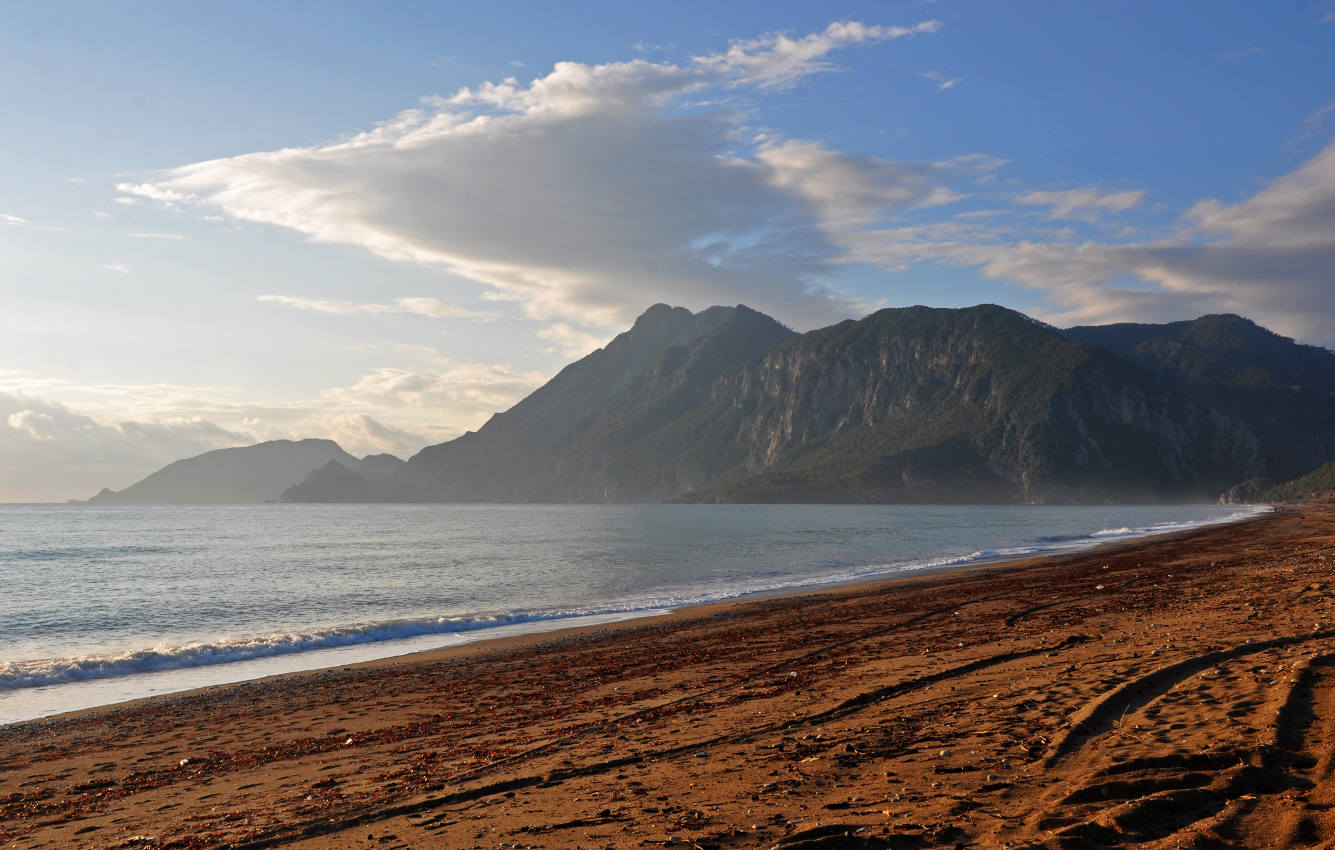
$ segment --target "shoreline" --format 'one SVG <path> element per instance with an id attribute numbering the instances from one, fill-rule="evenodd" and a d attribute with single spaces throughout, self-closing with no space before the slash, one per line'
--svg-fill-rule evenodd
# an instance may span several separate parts
<path id="1" fill-rule="evenodd" d="M 1325 771 L 1335 753 L 1335 508 L 1308 507 L 1084 552 L 685 611 L 630 626 L 533 636 L 206 689 L 39 720 L 0 730 L 0 847 L 310 848 L 681 847 L 745 848 L 1054 847 L 1105 845 L 1283 847 L 1335 841 L 1335 790 Z"/>
<path id="2" fill-rule="evenodd" d="M 1072 544 L 1069 548 L 1046 551 L 982 556 L 978 553 L 920 565 L 906 565 L 893 572 L 870 573 L 864 576 L 791 585 L 777 589 L 751 591 L 723 598 L 671 607 L 581 615 L 566 618 L 531 621 L 437 635 L 442 638 L 458 636 L 460 641 L 444 646 L 393 652 L 383 656 L 296 668 L 214 683 L 189 686 L 0 723 L 0 733 L 14 726 L 62 718 L 154 700 L 291 676 L 440 655 L 450 658 L 495 646 L 523 645 L 562 638 L 566 632 L 579 633 L 592 630 L 631 628 L 666 617 L 687 616 L 713 608 L 740 605 L 776 598 L 795 597 L 867 587 L 956 572 L 1076 555 L 1124 546 L 1220 526 L 1252 522 L 1274 513 L 1274 505 L 1236 506 L 1252 513 L 1191 526 L 1102 541 L 1090 535 L 1061 542 Z M 345 646 L 278 654 L 214 665 L 199 665 L 53 683 L 36 687 L 113 683 L 134 676 L 226 670 L 230 666 L 272 662 L 328 652 L 364 650 L 372 653 L 378 644 L 402 642 L 411 638 L 350 644 Z M 27 688 L 10 691 L 19 694 Z"/>

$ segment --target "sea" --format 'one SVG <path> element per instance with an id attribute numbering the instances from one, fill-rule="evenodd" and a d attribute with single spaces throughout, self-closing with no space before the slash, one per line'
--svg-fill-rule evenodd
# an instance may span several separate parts
<path id="1" fill-rule="evenodd" d="M 1073 551 L 1101 544 L 1245 518 L 1262 509 L 1211 505 L 1101 506 L 604 505 L 269 505 L 245 506 L 0 505 L 0 725 L 175 691 L 405 654 L 483 639 L 659 615 L 685 606 L 967 566 L 988 560 Z"/>

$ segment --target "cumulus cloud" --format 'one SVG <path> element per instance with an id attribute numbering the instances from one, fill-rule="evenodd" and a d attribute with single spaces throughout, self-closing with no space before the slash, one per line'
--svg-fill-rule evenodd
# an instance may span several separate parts
<path id="1" fill-rule="evenodd" d="M 458 362 L 425 347 L 408 347 L 406 354 L 425 365 L 421 368 L 382 367 L 372 369 L 347 385 L 331 387 L 312 398 L 275 402 L 243 398 L 237 388 L 164 385 L 78 385 L 58 379 L 44 379 L 11 370 L 0 370 L 0 501 L 42 501 L 86 498 L 104 487 L 121 489 L 175 460 L 215 449 L 276 439 L 331 438 L 355 456 L 388 452 L 403 457 L 477 427 L 542 384 L 549 376 L 500 364 Z"/>
<path id="2" fill-rule="evenodd" d="M 427 264 L 487 285 L 493 298 L 518 302 L 532 319 L 619 327 L 656 300 L 698 308 L 717 303 L 749 303 L 803 328 L 855 314 L 858 305 L 829 289 L 841 249 L 829 236 L 834 221 L 865 220 L 879 209 L 947 200 L 949 171 L 840 154 L 811 143 L 780 140 L 749 129 L 736 97 L 791 86 L 830 67 L 834 50 L 936 32 L 939 22 L 899 27 L 840 22 L 803 37 L 778 34 L 732 43 L 726 51 L 677 64 L 637 59 L 596 65 L 564 61 L 526 84 L 513 77 L 431 98 L 370 130 L 329 145 L 262 152 L 177 167 L 146 181 L 119 184 L 123 198 L 173 206 L 196 205 L 242 220 L 294 229 L 315 241 L 357 245 L 391 260 Z M 836 189 L 856 185 L 857 197 L 841 201 Z"/>
<path id="3" fill-rule="evenodd" d="M 1230 204 L 1211 198 L 1194 203 L 1169 234 L 1156 240 L 1122 244 L 1020 235 L 994 221 L 961 219 L 928 226 L 857 233 L 854 251 L 861 258 L 887 268 L 903 268 L 918 261 L 978 267 L 987 278 L 1010 281 L 1040 293 L 1044 304 L 1037 314 L 1056 324 L 1158 321 L 1188 318 L 1211 312 L 1237 312 L 1280 332 L 1313 343 L 1335 347 L 1335 334 L 1328 322 L 1335 264 L 1335 146 L 1334 142 L 1294 171 L 1279 177 L 1247 199 Z M 1090 189 L 1076 192 L 1029 193 L 1030 202 L 1053 207 L 1055 213 L 1072 214 L 1088 208 L 1129 209 L 1140 202 L 1134 193 L 1102 194 Z"/>
<path id="4" fill-rule="evenodd" d="M 109 423 L 97 421 L 62 404 L 30 396 L 0 392 L 0 501 L 55 500 L 90 496 L 103 486 L 122 487 L 175 459 L 226 446 L 250 443 L 250 435 L 225 429 L 199 418 L 178 418 L 155 422 L 126 421 Z"/>
<path id="5" fill-rule="evenodd" d="M 762 143 L 755 153 L 766 182 L 778 189 L 801 198 L 813 207 L 818 223 L 824 228 L 840 232 L 870 224 L 887 208 L 934 205 L 957 200 L 959 196 L 943 186 L 948 177 L 943 166 L 902 163 L 875 157 L 857 156 L 836 152 L 816 143 L 792 140 Z"/>
<path id="6" fill-rule="evenodd" d="M 406 459 L 429 443 L 421 431 L 387 425 L 364 413 L 335 415 L 327 417 L 325 429 L 319 432 L 339 443 L 347 452 L 359 457 L 374 454 L 389 453 Z"/>
<path id="7" fill-rule="evenodd" d="M 257 296 L 258 301 L 279 304 L 298 309 L 344 315 L 361 314 L 409 314 L 437 318 L 463 318 L 493 320 L 497 318 L 496 314 L 469 310 L 453 306 L 432 297 L 409 297 L 396 299 L 391 303 L 385 304 L 313 299 L 291 296 L 270 294 Z"/>

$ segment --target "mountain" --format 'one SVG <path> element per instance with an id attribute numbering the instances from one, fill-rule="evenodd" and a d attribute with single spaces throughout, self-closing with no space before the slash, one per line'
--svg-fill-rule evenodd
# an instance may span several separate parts
<path id="1" fill-rule="evenodd" d="M 389 479 L 406 462 L 392 455 L 381 454 L 368 456 L 350 466 L 345 462 L 332 460 L 312 471 L 301 481 L 285 489 L 279 496 L 280 502 L 370 502 L 375 500 L 373 486 Z"/>
<path id="2" fill-rule="evenodd" d="M 1194 400 L 1241 420 L 1258 437 L 1269 480 L 1286 480 L 1302 474 L 1335 457 L 1335 354 L 1327 349 L 1296 343 L 1239 316 L 1226 314 L 1164 324 L 1121 324 L 1075 327 L 1061 332 L 1070 339 L 1101 346 L 1153 373 Z"/>
<path id="3" fill-rule="evenodd" d="M 190 458 L 176 461 L 119 492 L 105 489 L 89 500 L 89 504 L 178 504 L 259 503 L 274 499 L 289 485 L 304 478 L 308 473 L 331 461 L 355 468 L 360 463 L 330 439 L 307 439 L 299 441 L 277 440 L 249 446 L 215 450 Z"/>
<path id="4" fill-rule="evenodd" d="M 1263 494 L 1262 500 L 1269 502 L 1312 502 L 1335 503 L 1335 462 L 1327 462 L 1320 467 L 1298 478 L 1270 489 Z"/>
<path id="5" fill-rule="evenodd" d="M 402 501 L 662 501 L 701 483 L 666 445 L 651 436 L 700 405 L 700 395 L 718 374 L 796 335 L 772 319 L 743 306 L 710 308 L 697 314 L 658 303 L 639 317 L 630 330 L 570 366 L 508 411 L 494 415 L 480 430 L 422 450 L 377 490 L 381 500 Z M 646 441 L 660 451 L 642 458 L 638 450 Z"/>
<path id="6" fill-rule="evenodd" d="M 1015 502 L 1215 498 L 1222 489 L 1265 469 L 1255 437 L 1243 423 L 1177 391 L 1148 371 L 1097 346 L 1077 342 L 1012 310 L 990 305 L 959 310 L 918 307 L 886 310 L 800 336 L 747 307 L 713 308 L 698 314 L 657 304 L 606 347 L 566 368 L 543 387 L 475 432 L 423 450 L 372 492 L 383 501 L 662 501 Z"/>
<path id="7" fill-rule="evenodd" d="M 1230 488 L 1222 494 L 1219 500 L 1221 504 L 1292 503 L 1318 503 L 1335 504 L 1335 461 L 1326 463 L 1305 475 L 1274 486 L 1264 479 L 1252 479 Z"/>
<path id="8" fill-rule="evenodd" d="M 960 310 L 919 307 L 887 310 L 806 334 L 723 376 L 712 389 L 715 424 L 743 454 L 731 473 L 688 499 L 731 501 L 984 502 L 1062 502 L 1212 498 L 1225 486 L 1248 477 L 1260 464 L 1254 438 L 1241 423 L 1182 396 L 1140 368 L 1094 346 L 1071 342 L 1052 328 L 997 305 L 984 305 Z"/>

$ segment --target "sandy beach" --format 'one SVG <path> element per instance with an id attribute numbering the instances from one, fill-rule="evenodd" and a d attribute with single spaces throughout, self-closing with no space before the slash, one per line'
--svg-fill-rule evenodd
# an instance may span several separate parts
<path id="1" fill-rule="evenodd" d="M 1335 842 L 1335 508 L 1287 508 L 1257 519 L 1101 550 L 682 612 L 621 627 L 548 634 L 162 697 L 0 729 L 0 847 L 592 848 L 687 847 L 769 848 L 1305 846 Z"/>

